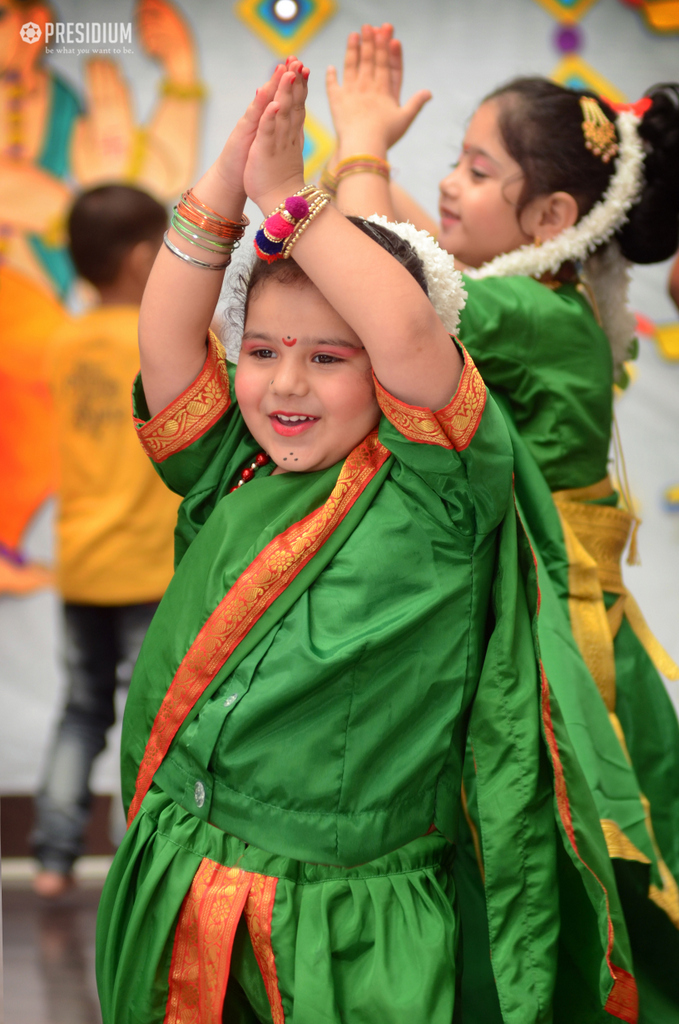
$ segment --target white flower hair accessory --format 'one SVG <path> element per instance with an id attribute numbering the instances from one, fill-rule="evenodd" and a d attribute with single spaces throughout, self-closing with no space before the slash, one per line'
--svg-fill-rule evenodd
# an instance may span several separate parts
<path id="1" fill-rule="evenodd" d="M 507 253 L 501 254 L 479 268 L 464 272 L 472 279 L 520 275 L 541 276 L 546 273 L 554 273 L 567 261 L 583 262 L 599 247 L 610 240 L 615 232 L 627 219 L 628 211 L 640 197 L 643 180 L 644 149 L 637 128 L 641 118 L 632 111 L 623 111 L 616 120 L 619 138 L 619 155 L 615 162 L 615 171 L 603 196 L 579 222 L 539 246 L 528 244 Z"/>
<path id="2" fill-rule="evenodd" d="M 386 217 L 374 215 L 366 219 L 392 231 L 413 247 L 423 264 L 430 300 L 446 329 L 450 333 L 455 333 L 459 324 L 459 313 L 464 307 L 467 298 L 461 273 L 454 267 L 454 258 L 439 246 L 430 234 L 425 231 L 416 229 L 411 223 L 390 223 Z M 244 245 L 226 271 L 222 295 L 233 291 L 235 282 L 237 292 L 242 292 L 237 282 L 248 281 L 257 260 L 257 255 L 252 245 Z M 234 309 L 233 303 L 228 303 L 232 315 L 223 316 L 222 336 L 228 359 L 237 363 L 242 339 L 243 327 L 239 309 Z"/>
<path id="3" fill-rule="evenodd" d="M 449 333 L 455 333 L 459 325 L 459 314 L 465 305 L 468 293 L 464 290 L 462 274 L 454 267 L 454 257 L 441 248 L 430 234 L 423 230 L 419 230 L 409 222 L 395 223 L 390 221 L 384 216 L 372 215 L 366 219 L 392 231 L 411 245 L 422 262 L 427 283 L 429 298 L 440 319 Z"/>
<path id="4" fill-rule="evenodd" d="M 477 269 L 471 268 L 464 273 L 472 279 L 513 276 L 533 276 L 538 278 L 547 273 L 556 273 L 563 264 L 570 261 L 583 264 L 583 277 L 593 291 L 595 315 L 600 315 L 601 325 L 611 345 L 616 383 L 625 380 L 624 361 L 630 357 L 634 342 L 635 319 L 628 307 L 629 265 L 613 237 L 615 232 L 628 218 L 628 212 L 639 199 L 644 179 L 643 175 L 644 149 L 637 128 L 641 118 L 634 110 L 625 110 L 618 115 L 616 122 L 619 140 L 619 154 L 615 163 L 615 171 L 603 196 L 579 222 L 539 246 L 529 244 L 507 253 L 501 254 Z"/>

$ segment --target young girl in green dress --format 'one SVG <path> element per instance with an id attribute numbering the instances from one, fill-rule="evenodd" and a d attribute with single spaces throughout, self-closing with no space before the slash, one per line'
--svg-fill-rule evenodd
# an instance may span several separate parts
<path id="1" fill-rule="evenodd" d="M 177 569 L 139 656 L 127 705 L 122 746 L 123 786 L 130 826 L 106 882 L 98 922 L 98 982 L 105 1024 L 215 1022 L 446 1024 L 465 1017 L 458 993 L 463 947 L 452 869 L 460 812 L 462 766 L 468 734 L 473 739 L 494 971 L 505 1022 L 636 1020 L 636 990 L 614 882 L 593 806 L 533 642 L 538 595 L 532 558 L 513 507 L 511 443 L 504 422 L 467 353 L 451 340 L 461 299 L 453 261 L 426 237 L 349 221 L 303 180 L 302 139 L 307 71 L 293 58 L 258 93 L 212 168 L 181 200 L 148 284 L 140 319 L 141 378 L 135 385 L 136 424 L 143 445 L 166 483 L 184 497 L 177 527 Z M 242 233 L 246 192 L 265 214 L 247 287 L 242 348 L 236 368 L 208 329 L 231 250 Z"/>
<path id="2" fill-rule="evenodd" d="M 338 133 L 337 166 L 326 181 L 344 211 L 412 222 L 433 233 L 463 269 L 467 303 L 461 315 L 460 335 L 502 410 L 512 438 L 518 503 L 537 557 L 542 599 L 539 633 L 544 665 L 568 721 L 570 733 L 592 790 L 616 872 L 631 933 L 637 976 L 642 975 L 642 1020 L 679 1021 L 679 731 L 675 712 L 657 670 L 679 679 L 676 668 L 652 635 L 621 577 L 620 560 L 635 523 L 608 479 L 614 383 L 625 385 L 624 361 L 634 355 L 634 321 L 626 307 L 627 261 L 652 262 L 670 257 L 679 243 L 679 87 L 657 86 L 641 103 L 618 111 L 605 101 L 535 78 L 516 80 L 488 95 L 470 119 L 458 162 L 441 183 L 440 224 L 436 224 L 407 195 L 389 183 L 388 149 L 403 133 L 429 95 L 422 91 L 400 106 L 401 51 L 389 25 L 350 36 L 341 87 L 333 68 L 328 73 L 328 91 Z M 468 781 L 470 822 L 474 827 L 473 772 Z M 483 1019 L 495 1019 L 486 1005 Z"/>

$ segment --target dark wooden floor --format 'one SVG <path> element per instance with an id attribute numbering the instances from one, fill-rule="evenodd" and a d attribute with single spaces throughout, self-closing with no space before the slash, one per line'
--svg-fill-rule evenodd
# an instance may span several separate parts
<path id="1" fill-rule="evenodd" d="M 74 889 L 57 902 L 47 903 L 36 896 L 28 889 L 5 886 L 3 891 L 5 1024 L 101 1024 L 94 974 L 94 948 L 96 913 L 101 887 Z"/>
<path id="2" fill-rule="evenodd" d="M 103 882 L 101 872 L 81 883 L 58 901 L 50 902 L 35 896 L 30 888 L 30 877 L 16 882 L 8 869 L 3 881 L 3 917 L 5 1024 L 101 1024 L 94 974 L 94 952 L 96 912 Z M 4 796 L 0 798 L 3 858 L 28 858 L 31 854 L 29 836 L 33 823 L 33 804 L 30 796 Z M 110 854 L 114 851 L 108 836 L 110 796 L 97 796 L 94 800 L 86 841 L 86 853 L 90 855 Z M 18 861 L 3 861 L 6 866 Z"/>

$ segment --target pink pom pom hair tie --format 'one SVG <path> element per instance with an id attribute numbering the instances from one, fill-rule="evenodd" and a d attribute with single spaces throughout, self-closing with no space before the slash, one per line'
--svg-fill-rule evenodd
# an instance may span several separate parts
<path id="1" fill-rule="evenodd" d="M 266 218 L 255 236 L 254 245 L 258 256 L 268 262 L 283 258 L 289 258 L 293 246 L 302 233 L 329 201 L 329 197 L 321 190 L 312 185 L 307 185 L 293 196 L 289 197 Z"/>

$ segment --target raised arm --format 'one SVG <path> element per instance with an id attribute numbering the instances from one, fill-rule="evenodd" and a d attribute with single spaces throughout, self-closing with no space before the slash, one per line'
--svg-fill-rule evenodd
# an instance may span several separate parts
<path id="1" fill-rule="evenodd" d="M 446 405 L 453 394 L 461 371 L 461 358 L 423 290 L 401 264 L 346 219 L 336 208 L 328 207 L 310 223 L 294 246 L 293 257 L 327 300 L 357 334 L 368 351 L 377 379 L 396 397 L 410 404 L 438 409 Z M 274 99 L 260 119 L 257 135 L 249 153 L 244 176 L 246 191 L 266 216 L 304 186 L 300 131 L 304 118 L 305 85 L 300 76 L 287 73 L 281 79 Z"/>
<path id="2" fill-rule="evenodd" d="M 149 412 L 154 415 L 185 390 L 201 370 L 205 357 L 206 336 L 219 296 L 223 280 L 223 270 L 207 270 L 183 261 L 163 245 L 154 264 L 145 292 L 140 312 L 139 335 L 141 373 Z M 285 70 L 280 64 L 267 84 L 260 89 L 229 137 L 222 153 L 193 189 L 195 196 L 222 217 L 238 223 L 242 216 L 246 197 L 243 185 L 243 169 L 263 111 L 274 97 L 278 83 Z M 177 249 L 204 263 L 227 263 L 223 256 L 208 253 L 170 228 L 167 238 Z M 297 62 L 294 66 L 301 70 L 302 66 Z"/>
<path id="3" fill-rule="evenodd" d="M 377 29 L 365 24 L 360 34 L 352 33 L 348 38 L 341 86 L 335 68 L 329 67 L 327 74 L 327 91 L 338 139 L 338 146 L 335 163 L 366 153 L 385 160 L 389 148 L 400 139 L 431 95 L 427 90 L 418 91 L 402 106 L 400 100 L 403 65 L 401 44 L 393 35 L 393 27 L 386 23 Z M 367 171 L 363 173 L 353 173 L 340 181 L 336 203 L 343 212 L 366 216 L 377 212 L 392 220 L 409 220 L 418 227 L 432 232 L 436 224 L 405 190 L 387 182 L 381 175 Z"/>

